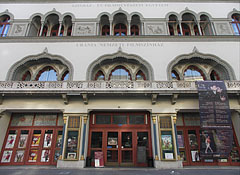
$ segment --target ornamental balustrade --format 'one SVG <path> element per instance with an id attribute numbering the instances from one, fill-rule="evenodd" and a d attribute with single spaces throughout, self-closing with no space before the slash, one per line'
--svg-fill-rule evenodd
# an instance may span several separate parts
<path id="1" fill-rule="evenodd" d="M 33 93 L 36 92 L 60 92 L 85 91 L 85 92 L 89 91 L 100 92 L 102 91 L 107 93 L 113 91 L 139 92 L 159 92 L 159 93 L 167 91 L 184 91 L 182 92 L 190 91 L 196 94 L 197 90 L 196 83 L 192 81 L 55 81 L 51 82 L 47 81 L 48 82 L 36 81 L 0 81 L 0 92 L 3 93 L 14 93 L 14 92 L 18 93 L 30 91 Z M 240 91 L 240 81 L 225 81 L 225 84 L 228 91 Z"/>

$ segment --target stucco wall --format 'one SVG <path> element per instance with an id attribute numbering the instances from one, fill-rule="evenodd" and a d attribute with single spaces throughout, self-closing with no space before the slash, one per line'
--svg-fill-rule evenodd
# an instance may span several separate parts
<path id="1" fill-rule="evenodd" d="M 194 47 L 196 47 L 200 53 L 211 54 L 225 61 L 232 66 L 238 81 L 240 77 L 240 43 L 238 42 L 167 42 L 146 42 L 77 42 L 39 43 L 0 43 L 0 56 L 1 60 L 6 60 L 1 62 L 0 67 L 1 72 L 0 77 L 0 81 L 5 81 L 8 71 L 13 64 L 27 56 L 39 54 L 43 52 L 46 47 L 49 53 L 62 56 L 72 63 L 74 70 L 73 80 L 77 81 L 80 80 L 86 80 L 87 67 L 94 61 L 101 56 L 118 52 L 120 45 L 123 52 L 130 54 L 134 54 L 139 56 L 148 62 L 153 68 L 155 80 L 167 80 L 167 65 L 178 56 L 184 54 L 188 54 L 193 52 Z"/>

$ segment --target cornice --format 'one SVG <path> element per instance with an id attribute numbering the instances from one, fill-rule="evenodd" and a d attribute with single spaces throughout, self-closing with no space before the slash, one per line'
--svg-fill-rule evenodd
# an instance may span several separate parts
<path id="1" fill-rule="evenodd" d="M 1 37 L 0 39 L 0 43 L 37 43 L 68 42 L 240 42 L 240 36 L 228 36 L 224 35 L 226 36 L 136 36 L 126 36 L 122 37 L 118 36 L 81 36 L 59 37 Z"/>
<path id="2" fill-rule="evenodd" d="M 170 2 L 183 3 L 239 3 L 239 0 L 131 0 L 133 1 L 125 0 L 0 0 L 0 3 L 16 4 L 17 3 L 32 3 L 30 4 L 39 3 L 77 3 L 120 3 L 124 2 L 133 3 L 140 3 L 138 2 L 145 3 L 143 2 L 152 3 L 150 2 L 159 3 L 166 3 Z"/>

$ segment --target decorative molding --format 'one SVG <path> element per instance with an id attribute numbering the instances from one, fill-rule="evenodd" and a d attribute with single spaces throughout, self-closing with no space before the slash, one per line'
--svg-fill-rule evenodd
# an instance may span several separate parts
<path id="1" fill-rule="evenodd" d="M 171 104 L 174 105 L 176 104 L 179 94 L 173 94 L 171 100 Z"/>
<path id="2" fill-rule="evenodd" d="M 69 100 L 67 94 L 62 94 L 62 97 L 65 105 L 69 104 Z"/>
<path id="3" fill-rule="evenodd" d="M 11 26 L 10 36 L 25 36 L 27 28 L 27 25 L 29 24 L 25 23 L 13 23 L 12 28 Z"/>
<path id="4" fill-rule="evenodd" d="M 93 76 L 92 74 L 96 71 L 94 71 L 96 67 L 104 61 L 109 60 L 114 60 L 114 58 L 117 62 L 116 58 L 125 58 L 127 60 L 135 60 L 140 64 L 142 64 L 144 68 L 148 71 L 146 76 L 147 76 L 150 81 L 154 79 L 153 69 L 151 65 L 145 60 L 143 59 L 139 56 L 132 54 L 128 54 L 124 52 L 120 51 L 117 52 L 113 54 L 110 54 L 104 55 L 100 57 L 96 60 L 91 63 L 88 67 L 87 70 L 87 74 L 86 76 L 87 80 L 91 80 Z"/>
<path id="5" fill-rule="evenodd" d="M 145 23 L 145 35 L 167 35 L 166 27 L 166 23 Z"/>
<path id="6" fill-rule="evenodd" d="M 167 69 L 167 75 L 169 80 L 171 80 L 171 72 L 176 65 L 182 60 L 190 60 L 192 58 L 199 58 L 204 60 L 208 60 L 209 59 L 215 61 L 217 65 L 218 64 L 222 66 L 222 67 L 226 69 L 228 75 L 230 80 L 235 80 L 236 78 L 232 66 L 225 61 L 221 59 L 215 55 L 209 54 L 205 54 L 198 51 L 196 47 L 194 47 L 193 52 L 188 54 L 183 54 L 178 56 L 168 64 Z"/>
<path id="7" fill-rule="evenodd" d="M 25 64 L 30 61 L 36 61 L 43 58 L 46 58 L 50 60 L 57 60 L 59 61 L 68 68 L 69 72 L 69 80 L 72 80 L 73 76 L 73 65 L 68 60 L 63 57 L 59 55 L 55 55 L 49 54 L 47 48 L 45 48 L 42 53 L 35 55 L 30 55 L 25 57 L 11 66 L 7 74 L 6 80 L 10 81 L 13 80 L 18 72 L 16 72 L 19 68 Z"/>
<path id="8" fill-rule="evenodd" d="M 87 36 L 96 35 L 96 23 L 88 23 L 77 22 L 75 23 L 75 27 L 74 31 L 73 36 Z"/>
<path id="9" fill-rule="evenodd" d="M 233 35 L 232 31 L 230 27 L 229 22 L 221 21 L 216 22 L 215 20 L 214 25 L 216 30 L 216 34 L 219 35 Z"/>
<path id="10" fill-rule="evenodd" d="M 152 94 L 152 103 L 153 105 L 156 104 L 157 100 L 158 94 Z"/>
<path id="11" fill-rule="evenodd" d="M 84 104 L 87 105 L 88 103 L 88 95 L 86 94 L 82 94 Z"/>
<path id="12" fill-rule="evenodd" d="M 156 124 L 156 119 L 157 117 L 156 116 L 152 116 L 153 125 L 154 124 Z"/>

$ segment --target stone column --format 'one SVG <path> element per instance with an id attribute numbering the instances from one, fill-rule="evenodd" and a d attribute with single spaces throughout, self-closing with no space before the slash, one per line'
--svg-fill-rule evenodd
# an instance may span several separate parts
<path id="1" fill-rule="evenodd" d="M 44 25 L 44 21 L 41 21 L 41 27 L 40 31 L 39 36 L 42 36 L 43 29 Z"/>
<path id="2" fill-rule="evenodd" d="M 82 145 L 81 143 L 82 147 L 80 151 L 82 152 L 81 153 L 81 157 L 80 160 L 84 160 L 85 146 L 86 134 L 86 130 L 88 117 L 86 116 L 83 117 L 83 120 L 82 129 L 83 127 L 82 131 L 83 135 L 82 133 Z"/>
<path id="3" fill-rule="evenodd" d="M 158 146 L 157 140 L 158 142 L 157 135 L 157 127 L 156 120 L 156 116 L 152 116 L 153 127 L 153 131 L 154 143 L 154 155 L 155 153 L 154 157 L 155 155 L 155 160 L 159 160 L 158 152 L 158 148 L 157 144 Z"/>
<path id="4" fill-rule="evenodd" d="M 127 30 L 128 28 L 127 35 L 131 36 L 131 20 L 128 20 L 128 26 Z"/>
<path id="5" fill-rule="evenodd" d="M 197 24 L 200 36 L 201 35 L 202 35 L 201 27 L 200 26 L 200 22 L 198 20 Z"/>
<path id="6" fill-rule="evenodd" d="M 63 116 L 64 123 L 63 127 L 62 136 L 62 141 L 61 145 L 62 143 L 61 148 L 59 159 L 59 160 L 63 160 L 64 159 L 64 155 L 65 151 L 64 148 L 65 142 L 64 144 L 65 136 L 66 129 L 67 119 L 68 117 L 67 116 Z"/>
<path id="7" fill-rule="evenodd" d="M 182 21 L 179 21 L 179 26 L 181 35 L 183 35 L 182 26 L 181 25 Z"/>
<path id="8" fill-rule="evenodd" d="M 173 123 L 173 139 L 174 139 L 176 144 L 174 144 L 174 148 L 176 151 L 175 152 L 175 156 L 177 160 L 180 160 L 180 155 L 179 148 L 177 140 L 177 130 L 176 125 L 177 117 L 175 114 L 173 117 L 172 115 Z"/>
<path id="9" fill-rule="evenodd" d="M 113 31 L 111 30 L 113 30 L 113 26 L 111 25 L 113 25 L 112 20 L 109 20 L 110 24 L 110 36 L 113 35 Z"/>
<path id="10" fill-rule="evenodd" d="M 62 21 L 59 21 L 59 22 L 58 35 L 56 36 L 60 36 L 62 25 Z M 64 33 L 63 32 L 63 34 L 64 34 Z"/>

